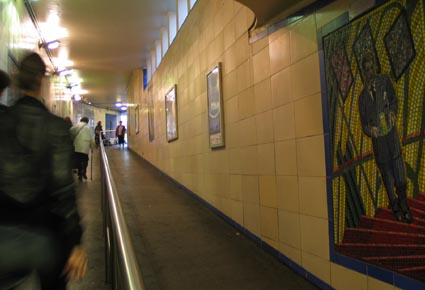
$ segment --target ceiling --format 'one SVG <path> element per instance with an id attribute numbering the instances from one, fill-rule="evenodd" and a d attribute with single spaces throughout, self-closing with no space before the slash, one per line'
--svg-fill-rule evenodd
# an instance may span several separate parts
<path id="1" fill-rule="evenodd" d="M 160 27 L 168 27 L 168 13 L 175 10 L 176 0 L 127 0 L 123 1 L 111 0 L 26 0 L 31 5 L 40 27 L 43 37 L 47 42 L 57 37 L 62 42 L 59 48 L 51 51 L 52 57 L 64 55 L 73 62 L 71 66 L 82 81 L 81 88 L 87 92 L 83 97 L 93 104 L 103 107 L 112 107 L 115 102 L 119 101 L 126 102 L 126 88 L 133 69 L 144 67 L 151 51 L 155 40 L 160 40 Z M 277 15 L 276 11 L 282 11 L 289 7 L 293 7 L 295 2 L 303 2 L 307 1 L 281 0 L 237 0 L 254 11 L 258 20 L 257 25 L 262 25 Z M 54 60 L 54 65 L 59 69 L 62 65 Z M 56 22 L 52 22 L 52 15 L 56 15 Z M 63 34 L 64 29 L 68 34 Z M 62 32 L 62 36 L 56 36 Z"/>
<path id="2" fill-rule="evenodd" d="M 124 1 L 108 0 L 40 0 L 31 2 L 35 14 L 44 38 L 49 41 L 48 31 L 50 23 L 46 29 L 44 24 L 52 13 L 59 15 L 59 26 L 68 30 L 68 37 L 60 38 L 61 44 L 59 48 L 51 51 L 53 57 L 68 51 L 68 59 L 73 62 L 72 67 L 82 80 L 81 88 L 88 91 L 84 97 L 94 104 L 106 107 L 117 101 L 126 101 L 126 87 L 133 68 L 142 68 L 155 40 L 160 38 L 160 27 L 168 26 L 168 11 L 175 11 L 175 0 L 162 0 L 158 1 L 146 0 L 128 0 Z"/>

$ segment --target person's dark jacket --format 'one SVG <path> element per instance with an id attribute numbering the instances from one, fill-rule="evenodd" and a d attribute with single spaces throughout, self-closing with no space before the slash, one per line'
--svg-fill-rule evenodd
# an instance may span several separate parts
<path id="1" fill-rule="evenodd" d="M 0 141 L 0 223 L 46 227 L 57 233 L 58 237 L 64 241 L 69 249 L 80 242 L 82 231 L 76 201 L 74 183 L 71 168 L 73 148 L 66 122 L 62 119 L 50 113 L 41 102 L 34 98 L 25 95 L 12 107 L 0 113 L 2 143 Z"/>

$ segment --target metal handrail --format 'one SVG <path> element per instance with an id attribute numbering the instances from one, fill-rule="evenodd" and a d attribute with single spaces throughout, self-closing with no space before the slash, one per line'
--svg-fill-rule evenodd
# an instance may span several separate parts
<path id="1" fill-rule="evenodd" d="M 134 250 L 125 220 L 115 184 L 110 170 L 109 163 L 103 142 L 100 142 L 101 167 L 102 195 L 102 202 L 105 242 L 105 259 L 106 281 L 113 284 L 113 289 L 126 290 L 145 290 L 145 288 L 139 267 L 136 259 Z"/>

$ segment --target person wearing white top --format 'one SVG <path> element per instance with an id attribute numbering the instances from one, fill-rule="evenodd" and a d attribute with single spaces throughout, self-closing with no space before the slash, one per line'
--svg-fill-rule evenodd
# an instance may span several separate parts
<path id="1" fill-rule="evenodd" d="M 76 162 L 77 162 L 78 176 L 79 180 L 88 179 L 86 174 L 89 158 L 89 152 L 93 149 L 95 145 L 91 128 L 88 125 L 89 120 L 88 117 L 82 117 L 79 123 L 75 124 L 70 130 L 71 136 L 74 141 L 74 147 Z"/>

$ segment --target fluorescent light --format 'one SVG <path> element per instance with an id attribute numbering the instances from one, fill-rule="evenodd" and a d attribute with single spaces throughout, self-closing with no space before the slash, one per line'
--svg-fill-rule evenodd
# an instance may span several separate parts
<path id="1" fill-rule="evenodd" d="M 73 73 L 73 69 L 63 69 L 57 72 L 60 76 L 67 76 L 72 74 Z"/>
<path id="2" fill-rule="evenodd" d="M 117 102 L 116 101 L 115 106 L 120 108 L 121 106 L 122 108 L 122 103 L 121 102 Z"/>
<path id="3" fill-rule="evenodd" d="M 53 41 L 46 43 L 46 47 L 51 50 L 54 49 L 58 48 L 60 44 L 61 43 L 57 40 Z"/>

